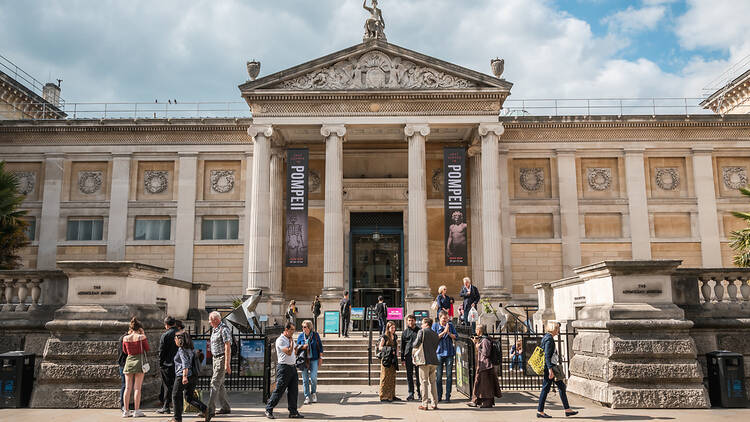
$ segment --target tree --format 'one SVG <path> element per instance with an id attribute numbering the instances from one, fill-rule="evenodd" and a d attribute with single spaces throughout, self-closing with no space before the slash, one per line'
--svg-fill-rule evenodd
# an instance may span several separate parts
<path id="1" fill-rule="evenodd" d="M 732 231 L 730 238 L 731 242 L 730 245 L 735 252 L 736 253 L 733 258 L 733 263 L 739 267 L 750 267 L 750 213 L 744 212 L 731 212 L 736 217 L 742 219 L 748 224 L 748 227 L 740 230 Z M 747 197 L 750 197 L 750 189 L 744 187 L 739 189 L 741 193 Z"/>
<path id="2" fill-rule="evenodd" d="M 27 212 L 19 209 L 25 197 L 18 192 L 18 183 L 16 178 L 12 173 L 5 171 L 5 162 L 0 161 L 0 270 L 4 270 L 15 269 L 21 266 L 20 257 L 17 253 L 19 249 L 28 245 L 29 240 L 26 234 L 26 229 L 28 224 L 23 218 Z"/>

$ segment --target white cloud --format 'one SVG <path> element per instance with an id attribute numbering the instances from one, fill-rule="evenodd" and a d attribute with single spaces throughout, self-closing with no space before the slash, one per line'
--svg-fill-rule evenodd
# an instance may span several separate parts
<path id="1" fill-rule="evenodd" d="M 624 32 L 628 33 L 655 29 L 662 20 L 666 13 L 666 7 L 662 6 L 654 6 L 644 7 L 639 9 L 629 6 L 627 9 L 619 11 L 603 19 L 603 23 L 608 24 L 611 30 Z"/>

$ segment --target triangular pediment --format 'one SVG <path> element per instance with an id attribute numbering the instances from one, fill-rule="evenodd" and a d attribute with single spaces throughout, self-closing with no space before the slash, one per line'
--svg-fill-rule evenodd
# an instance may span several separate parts
<path id="1" fill-rule="evenodd" d="M 239 85 L 243 94 L 268 90 L 293 92 L 308 91 L 409 90 L 459 90 L 492 89 L 508 93 L 512 86 L 510 82 L 462 67 L 379 40 L 373 40 L 328 55 L 312 61 Z"/>

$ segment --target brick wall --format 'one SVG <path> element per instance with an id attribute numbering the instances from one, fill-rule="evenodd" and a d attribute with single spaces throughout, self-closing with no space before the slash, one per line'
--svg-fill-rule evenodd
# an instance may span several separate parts
<path id="1" fill-rule="evenodd" d="M 632 259 L 632 248 L 630 243 L 581 243 L 581 264 L 586 265 L 606 260 L 628 260 Z"/>
<path id="2" fill-rule="evenodd" d="M 92 260 L 96 261 L 101 260 L 106 260 L 106 245 L 101 245 L 99 246 L 66 246 L 58 247 L 57 252 L 57 261 L 63 261 L 68 260 L 81 261 Z"/>
<path id="3" fill-rule="evenodd" d="M 141 245 L 137 246 L 126 246 L 126 260 L 155 266 L 165 268 L 168 270 L 167 276 L 171 277 L 173 275 L 174 263 L 174 246 L 164 245 Z"/>
<path id="4" fill-rule="evenodd" d="M 207 292 L 207 301 L 227 301 L 227 305 L 231 304 L 231 298 L 240 297 L 245 293 L 243 289 L 243 261 L 244 249 L 243 245 L 196 245 L 194 250 L 193 267 L 193 282 L 207 283 L 211 285 Z"/>
<path id="5" fill-rule="evenodd" d="M 701 267 L 702 263 L 701 250 L 701 244 L 697 242 L 651 242 L 652 259 L 682 259 L 682 267 Z"/>
<path id="6" fill-rule="evenodd" d="M 511 248 L 512 252 L 512 264 L 513 294 L 530 294 L 536 296 L 537 292 L 533 284 L 544 281 L 553 281 L 562 278 L 562 245 L 558 243 L 553 244 L 539 243 L 514 243 Z"/>

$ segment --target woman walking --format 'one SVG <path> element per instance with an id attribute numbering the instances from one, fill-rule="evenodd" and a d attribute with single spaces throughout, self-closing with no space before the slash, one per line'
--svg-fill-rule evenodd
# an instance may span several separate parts
<path id="1" fill-rule="evenodd" d="M 378 347 L 380 351 L 381 362 L 380 373 L 379 397 L 382 402 L 402 401 L 395 395 L 396 373 L 398 369 L 397 346 L 396 326 L 392 321 L 388 321 L 385 326 L 385 331 L 380 339 Z"/>
<path id="2" fill-rule="evenodd" d="M 322 364 L 323 354 L 323 345 L 320 337 L 314 328 L 313 323 L 306 319 L 302 324 L 303 332 L 299 334 L 297 341 L 297 355 L 300 356 L 303 352 L 306 357 L 305 366 L 301 369 L 303 382 L 304 400 L 304 404 L 316 403 L 318 401 L 317 396 L 317 375 L 319 366 Z"/>
<path id="3" fill-rule="evenodd" d="M 145 415 L 140 409 L 141 393 L 141 389 L 144 377 L 144 370 L 143 365 L 146 358 L 146 353 L 150 350 L 147 338 L 144 332 L 143 327 L 139 320 L 134 316 L 129 323 L 129 333 L 122 339 L 122 349 L 127 355 L 123 371 L 126 383 L 124 394 L 124 404 L 122 412 L 122 417 L 145 417 Z M 132 413 L 129 409 L 131 392 L 133 396 L 134 411 Z"/>
<path id="4" fill-rule="evenodd" d="M 502 395 L 498 381 L 497 371 L 491 360 L 492 344 L 490 340 L 485 333 L 485 326 L 479 323 L 476 328 L 476 335 L 472 339 L 476 347 L 477 352 L 476 363 L 476 372 L 472 400 L 467 405 L 471 407 L 490 408 L 494 406 L 494 397 L 500 398 Z"/>
<path id="5" fill-rule="evenodd" d="M 541 342 L 541 346 L 544 351 L 544 364 L 542 389 L 539 398 L 537 414 L 537 418 L 553 418 L 544 412 L 544 408 L 548 392 L 551 388 L 553 382 L 557 385 L 560 398 L 564 407 L 566 416 L 572 416 L 578 413 L 570 408 L 567 398 L 563 371 L 559 364 L 559 356 L 555 348 L 554 337 L 558 335 L 560 330 L 560 324 L 556 322 L 550 321 L 547 324 L 547 332 L 544 336 Z"/>
<path id="6" fill-rule="evenodd" d="M 296 306 L 296 301 L 291 299 L 288 309 L 286 313 L 286 318 L 288 322 L 296 326 L 296 317 L 298 310 Z"/>
<path id="7" fill-rule="evenodd" d="M 175 336 L 175 343 L 178 347 L 178 351 L 174 358 L 175 376 L 175 382 L 173 388 L 172 398 L 174 406 L 174 411 L 173 418 L 169 422 L 181 422 L 183 410 L 183 397 L 191 405 L 199 409 L 201 418 L 206 418 L 207 406 L 198 399 L 195 395 L 195 387 L 198 376 L 195 363 L 196 356 L 193 344 L 186 332 L 182 331 Z"/>

